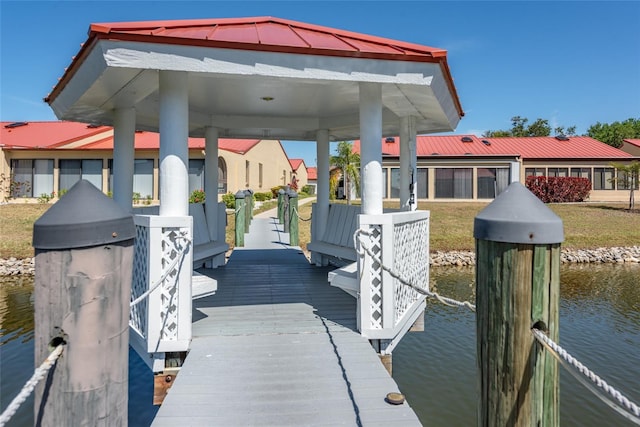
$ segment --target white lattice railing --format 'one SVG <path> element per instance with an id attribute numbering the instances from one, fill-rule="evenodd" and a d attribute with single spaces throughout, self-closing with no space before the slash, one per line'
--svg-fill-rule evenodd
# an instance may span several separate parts
<path id="1" fill-rule="evenodd" d="M 191 340 L 191 307 L 192 248 L 189 243 L 192 238 L 193 222 L 191 216 L 179 217 L 166 217 L 151 215 L 134 215 L 136 230 L 133 271 L 132 292 L 132 300 L 146 292 L 150 285 L 163 281 L 147 298 L 131 308 L 130 317 L 130 334 L 132 345 L 149 353 L 187 351 Z"/>
<path id="2" fill-rule="evenodd" d="M 429 211 L 424 211 L 387 213 L 379 215 L 359 215 L 360 228 L 367 234 L 361 234 L 359 238 L 383 264 L 401 277 L 428 291 L 429 275 Z M 425 308 L 425 297 L 415 290 L 401 284 L 382 268 L 379 262 L 364 251 L 358 262 L 358 275 L 360 283 L 359 327 L 362 335 L 370 339 L 383 339 L 392 340 L 399 339 L 412 325 Z"/>

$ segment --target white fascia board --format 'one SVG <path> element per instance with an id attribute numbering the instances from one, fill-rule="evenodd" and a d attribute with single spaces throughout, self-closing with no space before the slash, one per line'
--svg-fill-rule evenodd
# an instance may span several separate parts
<path id="1" fill-rule="evenodd" d="M 297 117 L 282 117 L 239 115 L 215 115 L 210 117 L 210 125 L 216 127 L 239 128 L 246 127 L 249 122 L 251 127 L 260 128 L 284 128 L 294 130 L 298 130 L 319 129 L 319 121 L 317 118 Z"/>
<path id="2" fill-rule="evenodd" d="M 431 63 L 353 58 L 243 50 L 212 48 L 154 43 L 127 42 L 103 40 L 98 43 L 108 67 L 117 67 L 196 72 L 227 75 L 252 75 L 285 78 L 294 78 L 318 80 L 407 84 L 429 86 L 435 73 L 439 72 L 439 64 Z"/>

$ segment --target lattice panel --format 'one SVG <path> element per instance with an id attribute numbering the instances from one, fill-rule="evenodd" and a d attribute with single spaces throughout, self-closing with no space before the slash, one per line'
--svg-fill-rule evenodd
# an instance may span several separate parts
<path id="1" fill-rule="evenodd" d="M 371 301 L 370 299 L 371 325 L 371 329 L 383 329 L 382 320 L 383 314 L 382 303 L 383 299 L 382 292 L 382 267 L 379 262 L 372 260 L 370 268 L 370 285 Z M 376 258 L 380 259 L 382 255 L 381 226 L 375 225 L 370 228 L 371 235 L 369 240 L 370 248 Z"/>
<path id="2" fill-rule="evenodd" d="M 161 295 L 160 294 L 161 308 L 160 314 L 162 327 L 161 332 L 160 339 L 165 340 L 177 340 L 178 336 L 178 284 L 181 261 L 172 266 L 175 259 L 182 256 L 182 251 L 184 247 L 185 243 L 183 239 L 179 238 L 181 229 L 177 227 L 166 227 L 162 229 L 161 247 L 162 253 L 161 265 L 162 269 L 161 276 L 166 275 L 165 279 L 160 287 Z"/>
<path id="3" fill-rule="evenodd" d="M 427 219 L 395 225 L 394 230 L 394 252 L 393 271 L 404 279 L 421 288 L 427 290 L 428 286 L 429 258 L 428 249 L 429 229 Z M 395 318 L 395 325 L 400 321 L 410 306 L 421 298 L 421 294 L 408 286 L 402 284 L 394 278 Z"/>
<path id="4" fill-rule="evenodd" d="M 148 266 L 149 250 L 149 228 L 141 226 L 136 226 L 136 235 L 134 245 L 133 274 L 132 287 L 132 301 L 147 291 L 149 272 Z M 147 326 L 148 300 L 145 299 L 130 309 L 130 325 L 140 333 L 143 337 L 147 338 Z"/>

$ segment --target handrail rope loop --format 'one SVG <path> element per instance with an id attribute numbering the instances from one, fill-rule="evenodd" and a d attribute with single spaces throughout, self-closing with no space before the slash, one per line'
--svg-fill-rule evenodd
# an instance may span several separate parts
<path id="1" fill-rule="evenodd" d="M 359 235 L 372 236 L 372 233 L 359 227 L 353 235 L 354 242 L 354 246 L 358 255 L 362 257 L 365 253 L 371 257 L 382 269 L 386 271 L 401 284 L 411 288 L 423 295 L 435 299 L 445 305 L 450 306 L 457 306 L 469 308 L 470 310 L 475 311 L 477 306 L 467 301 L 462 302 L 457 300 L 439 295 L 437 292 L 426 290 L 406 280 L 396 273 L 390 268 L 382 263 L 382 261 L 364 243 L 359 237 Z M 362 247 L 362 250 L 357 249 Z"/>
<path id="2" fill-rule="evenodd" d="M 531 329 L 534 336 L 578 381 L 610 407 L 623 416 L 638 425 L 640 425 L 640 407 L 617 390 L 568 353 L 566 350 L 556 343 L 543 332 L 535 328 Z M 603 395 L 601 390 L 608 394 L 620 404 L 619 406 L 607 396 Z M 585 380 L 585 377 L 590 380 L 597 388 Z M 580 372 L 584 377 L 578 375 Z"/>
<path id="3" fill-rule="evenodd" d="M 33 391 L 38 383 L 45 377 L 62 353 L 65 344 L 60 344 L 54 349 L 40 366 L 36 368 L 33 375 L 25 384 L 20 392 L 11 402 L 5 410 L 0 416 L 0 427 L 3 427 L 11 418 L 15 414 L 19 408 L 26 400 Z"/>
<path id="4" fill-rule="evenodd" d="M 179 236 L 176 237 L 176 241 L 180 240 L 184 240 L 185 244 L 181 250 L 179 256 L 176 256 L 172 262 L 162 275 L 149 289 L 132 301 L 130 303 L 130 307 L 133 307 L 142 301 L 150 295 L 154 291 L 165 281 L 167 277 L 179 262 L 183 259 L 186 254 L 188 246 L 193 242 L 187 237 L 185 232 L 181 232 Z"/>
<path id="5" fill-rule="evenodd" d="M 312 216 L 311 216 L 308 218 L 307 219 L 303 218 L 300 216 L 296 207 L 294 207 L 294 212 L 299 219 L 303 221 L 310 221 L 312 218 Z"/>

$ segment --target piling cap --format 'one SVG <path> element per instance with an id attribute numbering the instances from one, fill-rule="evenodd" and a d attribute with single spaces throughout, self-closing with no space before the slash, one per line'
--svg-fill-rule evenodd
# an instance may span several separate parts
<path id="1" fill-rule="evenodd" d="M 518 182 L 514 182 L 491 203 L 474 218 L 474 238 L 491 241 L 526 244 L 551 244 L 560 243 L 564 240 L 563 225 L 562 220 L 523 185 Z"/>
<path id="2" fill-rule="evenodd" d="M 245 192 L 244 190 L 240 190 L 235 194 L 235 198 L 238 199 L 244 199 L 245 197 Z"/>
<path id="3" fill-rule="evenodd" d="M 58 202 L 53 205 L 34 223 L 33 238 L 33 246 L 37 249 L 66 249 L 97 246 L 106 244 L 110 244 L 133 239 L 136 233 L 132 214 L 124 210 L 115 202 L 104 194 L 88 181 L 82 179 L 72 187 Z"/>
<path id="4" fill-rule="evenodd" d="M 291 198 L 292 197 L 298 197 L 298 193 L 294 190 L 293 189 L 289 189 L 286 194 Z"/>

